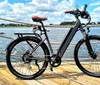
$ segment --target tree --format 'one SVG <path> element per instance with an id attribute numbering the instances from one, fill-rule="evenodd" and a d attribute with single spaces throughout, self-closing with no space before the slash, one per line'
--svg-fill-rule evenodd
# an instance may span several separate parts
<path id="1" fill-rule="evenodd" d="M 71 21 L 73 22 L 61 22 L 60 26 L 61 25 L 73 25 L 77 22 Z"/>
<path id="2" fill-rule="evenodd" d="M 96 22 L 99 24 L 100 24 L 100 22 Z"/>

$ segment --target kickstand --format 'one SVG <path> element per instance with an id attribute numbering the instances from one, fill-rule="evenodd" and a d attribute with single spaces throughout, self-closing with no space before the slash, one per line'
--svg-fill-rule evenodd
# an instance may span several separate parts
<path id="1" fill-rule="evenodd" d="M 35 64 L 38 68 L 40 71 L 40 68 L 38 64 L 37 60 L 35 60 Z"/>
<path id="2" fill-rule="evenodd" d="M 53 67 L 51 66 L 50 65 L 50 70 L 53 71 Z"/>

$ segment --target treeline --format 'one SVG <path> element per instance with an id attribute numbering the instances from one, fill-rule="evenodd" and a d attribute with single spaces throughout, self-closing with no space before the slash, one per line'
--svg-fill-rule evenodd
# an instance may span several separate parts
<path id="1" fill-rule="evenodd" d="M 32 27 L 32 25 L 28 24 L 27 25 L 21 24 L 16 24 L 12 23 L 6 24 L 2 23 L 1 25 L 0 23 L 0 27 Z M 60 25 L 75 25 L 76 22 L 74 21 L 70 22 L 61 22 Z M 100 22 L 95 23 L 97 22 L 91 22 L 90 25 L 96 25 L 100 24 Z M 49 24 L 52 25 L 56 25 L 54 24 Z M 81 24 L 84 25 L 84 23 Z"/>
<path id="2" fill-rule="evenodd" d="M 73 22 L 61 22 L 60 25 L 75 25 L 76 22 L 72 21 Z M 100 22 L 95 23 L 97 22 L 91 22 L 90 25 L 93 25 L 100 24 Z M 84 25 L 84 23 L 81 24 Z"/>
<path id="3" fill-rule="evenodd" d="M 61 22 L 60 25 L 73 25 L 77 22 L 71 21 L 73 22 Z"/>
<path id="4" fill-rule="evenodd" d="M 28 25 L 20 24 L 12 24 L 14 23 L 6 24 L 2 23 L 1 25 L 0 23 L 0 27 L 31 27 L 33 25 L 27 24 Z"/>

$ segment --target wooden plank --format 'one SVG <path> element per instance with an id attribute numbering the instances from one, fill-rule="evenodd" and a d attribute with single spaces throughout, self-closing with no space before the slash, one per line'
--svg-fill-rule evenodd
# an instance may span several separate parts
<path id="1" fill-rule="evenodd" d="M 69 85 L 70 84 L 70 85 L 80 85 L 80 83 L 77 83 L 77 82 L 72 81 L 69 79 L 67 77 L 65 78 L 65 76 L 62 76 L 66 74 L 63 74 L 64 71 L 62 69 L 58 69 L 59 67 L 55 69 L 54 70 L 52 73 L 50 73 L 47 71 L 45 72 L 44 77 L 45 78 L 51 81 L 51 82 L 54 82 L 57 83 L 58 85 Z M 62 74 L 63 74 L 63 75 Z"/>
<path id="2" fill-rule="evenodd" d="M 35 79 L 31 80 L 25 80 L 17 79 L 16 76 L 15 76 L 12 74 L 11 73 L 8 69 L 7 70 L 6 63 L 0 63 L 0 85 L 100 85 L 100 78 L 97 78 L 88 76 L 81 72 L 74 62 L 66 62 L 62 63 L 62 65 L 56 68 L 55 67 L 53 72 L 51 72 L 48 67 L 47 70 L 39 77 Z"/>
<path id="3" fill-rule="evenodd" d="M 23 81 L 27 83 L 27 85 L 44 85 L 40 83 L 35 80 L 25 80 Z"/>
<path id="4" fill-rule="evenodd" d="M 0 67 L 0 81 L 1 85 L 26 85 L 28 84 L 22 81 L 24 80 L 20 80 L 16 79 L 17 78 L 10 73 L 9 72 L 7 68 L 5 69 L 1 69 Z"/>
<path id="5" fill-rule="evenodd" d="M 42 76 L 40 79 L 38 79 L 36 80 L 44 85 L 59 85 L 55 83 Z"/>
<path id="6" fill-rule="evenodd" d="M 100 79 L 98 78 L 96 78 L 88 76 L 81 72 L 80 74 L 79 69 L 77 69 L 77 67 L 72 65 L 72 69 L 70 68 L 71 66 L 69 65 L 68 67 L 62 66 L 58 67 L 58 69 L 62 69 L 62 71 L 64 75 L 60 74 L 61 75 L 65 77 L 66 78 L 70 79 L 72 81 L 77 82 L 83 85 L 100 85 Z M 64 72 L 65 70 L 65 74 Z M 69 68 L 71 69 L 68 69 Z M 57 69 L 56 68 L 56 70 L 57 70 Z M 59 73 L 59 70 L 58 71 Z"/>

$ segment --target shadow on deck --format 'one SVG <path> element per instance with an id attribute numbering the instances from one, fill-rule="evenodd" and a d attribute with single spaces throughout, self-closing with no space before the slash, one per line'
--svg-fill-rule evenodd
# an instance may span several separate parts
<path id="1" fill-rule="evenodd" d="M 100 79 L 98 78 L 88 76 L 83 73 L 78 69 L 76 65 L 72 64 L 71 64 L 64 62 L 62 65 L 56 68 L 55 67 L 53 72 L 51 72 L 48 67 L 47 69 L 42 75 L 35 79 L 31 80 L 24 80 L 16 78 L 12 73 L 11 75 L 11 73 L 6 66 L 6 64 L 4 63 L 0 63 L 0 85 L 100 85 Z"/>

